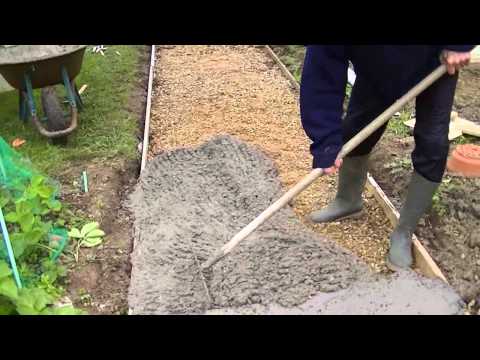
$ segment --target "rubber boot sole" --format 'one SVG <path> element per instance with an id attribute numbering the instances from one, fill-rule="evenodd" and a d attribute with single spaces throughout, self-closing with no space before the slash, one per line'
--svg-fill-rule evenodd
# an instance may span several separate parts
<path id="1" fill-rule="evenodd" d="M 362 210 L 356 212 L 348 215 L 343 216 L 339 218 L 333 220 L 322 222 L 316 222 L 312 220 L 309 216 L 306 217 L 307 221 L 308 222 L 312 224 L 324 224 L 328 223 L 339 222 L 351 219 L 358 219 L 362 218 L 365 214 L 365 212 L 362 208 Z"/>
<path id="2" fill-rule="evenodd" d="M 405 268 L 404 267 L 400 267 L 396 265 L 395 265 L 389 260 L 388 255 L 385 259 L 385 261 L 387 268 L 393 272 L 405 271 L 406 270 L 411 269 L 413 264 Z"/>

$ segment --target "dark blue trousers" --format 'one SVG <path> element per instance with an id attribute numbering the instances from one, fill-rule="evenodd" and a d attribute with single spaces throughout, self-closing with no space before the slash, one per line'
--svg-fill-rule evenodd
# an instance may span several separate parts
<path id="1" fill-rule="evenodd" d="M 415 148 L 412 154 L 412 161 L 414 168 L 420 175 L 433 182 L 441 182 L 445 170 L 449 149 L 449 143 L 448 139 L 450 116 L 453 105 L 458 75 L 445 75 L 416 98 L 416 125 L 414 130 Z M 351 95 L 346 116 L 342 124 L 342 132 L 344 143 L 349 140 L 385 110 L 391 104 L 387 104 L 376 95 L 367 80 L 357 77 Z M 386 124 L 374 133 L 355 149 L 348 156 L 359 156 L 369 154 L 382 136 L 387 126 Z"/>

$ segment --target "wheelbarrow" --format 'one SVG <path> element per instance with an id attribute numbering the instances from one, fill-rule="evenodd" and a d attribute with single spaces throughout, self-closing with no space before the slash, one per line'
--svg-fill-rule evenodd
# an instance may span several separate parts
<path id="1" fill-rule="evenodd" d="M 86 45 L 0 45 L 0 73 L 8 84 L 19 91 L 19 118 L 25 122 L 31 117 L 33 123 L 39 132 L 50 139 L 55 144 L 66 144 L 68 136 L 76 129 L 78 121 L 78 111 L 82 109 L 83 103 L 74 80 L 81 70 Z M 62 106 L 53 87 L 62 83 L 65 89 L 70 110 L 70 117 L 69 121 L 64 115 Z M 41 88 L 41 97 L 43 112 L 47 119 L 39 119 L 34 99 L 33 89 Z"/>

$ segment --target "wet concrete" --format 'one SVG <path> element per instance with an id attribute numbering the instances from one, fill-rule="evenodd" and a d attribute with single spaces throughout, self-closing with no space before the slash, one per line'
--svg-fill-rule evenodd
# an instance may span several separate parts
<path id="1" fill-rule="evenodd" d="M 273 163 L 260 152 L 242 142 L 227 136 L 221 136 L 195 149 L 181 149 L 159 155 L 149 162 L 135 191 L 131 197 L 130 206 L 135 216 L 135 246 L 131 259 L 133 267 L 129 296 L 129 304 L 132 314 L 258 313 L 262 314 L 289 313 L 427 313 L 453 314 L 461 310 L 457 295 L 438 281 L 431 282 L 411 274 L 391 279 L 374 277 L 363 262 L 331 241 L 320 237 L 302 225 L 290 207 L 284 208 L 235 249 L 232 253 L 201 275 L 198 265 L 206 259 L 283 193 Z"/>
<path id="2" fill-rule="evenodd" d="M 249 306 L 241 308 L 226 308 L 207 311 L 207 315 L 253 315 L 257 314 L 274 315 L 427 315 L 462 314 L 464 305 L 459 297 L 444 283 L 439 280 L 427 279 L 411 271 L 406 271 L 399 274 L 378 278 L 373 281 L 361 281 L 354 284 L 348 289 L 332 293 L 319 293 L 301 305 L 293 308 L 287 308 L 274 304 L 267 306 Z"/>
<path id="3" fill-rule="evenodd" d="M 86 45 L 0 45 L 0 65 L 9 64 L 16 64 L 28 62 L 32 62 L 68 54 L 78 50 Z"/>

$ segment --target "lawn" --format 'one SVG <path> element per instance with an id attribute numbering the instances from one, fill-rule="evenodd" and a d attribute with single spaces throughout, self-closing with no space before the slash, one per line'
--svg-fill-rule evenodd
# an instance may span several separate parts
<path id="1" fill-rule="evenodd" d="M 94 159 L 111 159 L 119 157 L 130 159 L 136 157 L 136 139 L 138 124 L 133 118 L 128 109 L 129 93 L 136 80 L 137 67 L 142 46 L 118 45 L 109 47 L 104 56 L 98 53 L 92 53 L 90 46 L 86 51 L 82 70 L 76 81 L 78 88 L 87 83 L 88 87 L 82 96 L 86 106 L 79 116 L 79 125 L 77 129 L 69 138 L 68 146 L 64 147 L 51 145 L 48 140 L 40 135 L 30 123 L 23 124 L 18 118 L 18 95 L 16 91 L 0 93 L 0 134 L 9 144 L 16 138 L 21 138 L 27 141 L 18 151 L 29 158 L 37 169 L 51 175 L 69 166 L 73 161 Z M 41 108 L 39 98 L 39 90 L 36 90 L 37 108 Z"/>

